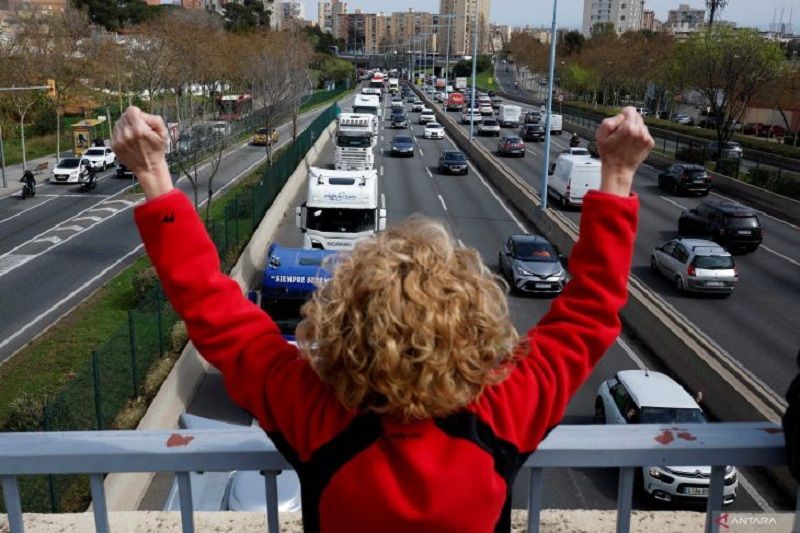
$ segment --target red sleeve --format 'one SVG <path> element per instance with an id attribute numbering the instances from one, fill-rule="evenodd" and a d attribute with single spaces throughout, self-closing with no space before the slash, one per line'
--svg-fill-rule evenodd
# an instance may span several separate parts
<path id="1" fill-rule="evenodd" d="M 186 323 L 190 338 L 202 356 L 222 372 L 226 388 L 232 400 L 253 415 L 267 432 L 279 432 L 304 460 L 317 447 L 343 428 L 350 417 L 294 346 L 284 340 L 277 326 L 267 314 L 246 299 L 238 284 L 220 271 L 218 254 L 194 208 L 184 194 L 176 190 L 151 200 L 135 209 L 135 218 L 148 254 L 153 262 L 170 302 Z"/>
<path id="2" fill-rule="evenodd" d="M 590 192 L 585 196 L 580 226 L 580 236 L 572 251 L 569 264 L 572 278 L 561 295 L 554 300 L 548 313 L 527 334 L 530 350 L 526 357 L 519 361 L 509 377 L 501 383 L 489 388 L 470 408 L 491 426 L 497 436 L 516 445 L 520 451 L 532 451 L 551 427 L 559 423 L 571 398 L 622 330 L 618 314 L 627 299 L 627 281 L 630 270 L 638 216 L 638 197 L 625 198 L 599 192 Z"/>

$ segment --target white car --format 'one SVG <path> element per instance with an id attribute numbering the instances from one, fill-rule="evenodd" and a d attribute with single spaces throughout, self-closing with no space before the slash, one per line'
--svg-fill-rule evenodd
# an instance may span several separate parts
<path id="1" fill-rule="evenodd" d="M 420 100 L 415 100 L 412 104 L 411 111 L 414 112 L 420 112 L 424 110 L 422 109 L 425 109 L 423 102 Z"/>
<path id="2" fill-rule="evenodd" d="M 439 102 L 443 102 L 447 100 L 447 94 L 444 92 L 437 92 L 435 95 L 435 100 Z"/>
<path id="3" fill-rule="evenodd" d="M 699 405 L 685 389 L 665 374 L 644 370 L 628 370 L 618 372 L 614 378 L 604 381 L 599 387 L 595 403 L 595 422 L 601 424 L 659 424 L 670 426 L 678 424 L 705 423 L 706 419 Z M 643 489 L 648 495 L 658 500 L 669 502 L 676 501 L 701 502 L 707 499 L 710 485 L 711 468 L 707 466 L 653 466 L 642 468 Z M 725 471 L 723 493 L 723 504 L 730 504 L 735 500 L 738 484 L 737 469 L 733 466 L 727 466 Z"/>
<path id="4" fill-rule="evenodd" d="M 486 104 L 482 103 L 479 108 L 479 111 L 482 116 L 492 116 L 494 112 L 493 108 L 492 108 L 491 104 Z"/>
<path id="5" fill-rule="evenodd" d="M 568 155 L 580 156 L 591 157 L 591 154 L 588 149 L 584 148 L 576 147 L 571 147 L 564 150 L 560 153 Z"/>
<path id="6" fill-rule="evenodd" d="M 428 122 L 425 126 L 423 135 L 425 139 L 444 139 L 445 133 L 443 126 L 435 122 Z"/>
<path id="7" fill-rule="evenodd" d="M 111 148 L 105 147 L 94 147 L 87 150 L 82 157 L 89 161 L 92 169 L 97 170 L 104 170 L 112 166 L 116 163 L 116 157 Z"/>
<path id="8" fill-rule="evenodd" d="M 86 158 L 81 158 L 74 157 L 70 158 L 62 158 L 53 170 L 52 182 L 57 183 L 79 183 L 81 179 L 87 177 L 92 170 L 90 161 Z"/>
<path id="9" fill-rule="evenodd" d="M 470 110 L 468 109 L 463 112 L 461 116 L 461 120 L 462 124 L 468 124 L 472 121 L 473 122 L 478 123 L 482 121 L 482 116 L 479 110 L 475 109 Z"/>
<path id="10" fill-rule="evenodd" d="M 495 119 L 491 118 L 486 119 L 481 121 L 481 122 L 478 126 L 478 135 L 484 135 L 499 136 L 501 131 L 499 122 Z"/>
<path id="11" fill-rule="evenodd" d="M 491 102 L 492 102 L 491 98 L 487 95 L 482 95 L 477 98 L 478 102 L 481 106 L 486 105 L 487 105 L 491 106 Z"/>
<path id="12" fill-rule="evenodd" d="M 404 105 L 402 101 L 393 101 L 391 104 L 391 108 L 393 109 L 397 108 L 402 109 L 404 108 Z"/>
<path id="13" fill-rule="evenodd" d="M 432 110 L 424 110 L 420 113 L 419 120 L 419 124 L 426 124 L 430 122 L 435 122 L 436 118 Z"/>

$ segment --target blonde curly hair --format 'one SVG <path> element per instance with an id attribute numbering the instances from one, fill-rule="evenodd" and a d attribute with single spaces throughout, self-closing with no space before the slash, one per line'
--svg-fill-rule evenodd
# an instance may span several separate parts
<path id="1" fill-rule="evenodd" d="M 447 415 L 469 404 L 481 394 L 486 386 L 503 380 L 508 374 L 519 338 L 511 322 L 505 295 L 508 285 L 484 265 L 477 250 L 457 246 L 443 224 L 431 219 L 415 216 L 373 238 L 357 243 L 352 254 L 334 258 L 332 279 L 317 291 L 301 310 L 303 318 L 296 331 L 298 346 L 322 380 L 328 384 L 345 407 L 412 419 L 420 419 Z"/>

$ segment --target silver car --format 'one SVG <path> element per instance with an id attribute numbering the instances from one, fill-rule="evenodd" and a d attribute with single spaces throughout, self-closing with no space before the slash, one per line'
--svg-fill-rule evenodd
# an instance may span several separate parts
<path id="1" fill-rule="evenodd" d="M 705 423 L 706 419 L 699 405 L 686 390 L 665 374 L 646 370 L 625 370 L 617 373 L 614 378 L 604 381 L 598 389 L 595 404 L 595 424 L 659 424 L 669 428 L 678 424 Z M 642 487 L 647 494 L 655 499 L 668 502 L 678 501 L 701 502 L 707 499 L 710 484 L 711 468 L 707 466 L 659 466 L 642 467 Z M 735 466 L 727 466 L 724 474 L 723 503 L 730 504 L 735 500 L 738 487 L 738 475 Z"/>
<path id="2" fill-rule="evenodd" d="M 667 242 L 653 250 L 650 265 L 653 272 L 662 274 L 670 279 L 678 291 L 713 293 L 728 295 L 732 293 L 738 280 L 733 257 L 717 243 L 708 240 L 679 238 Z"/>
<path id="3" fill-rule="evenodd" d="M 544 293 L 557 294 L 562 292 L 566 278 L 566 274 L 559 257 L 552 245 L 543 236 L 527 234 L 516 234 L 509 237 L 499 252 L 499 270 L 509 283 L 513 291 L 532 293 Z"/>

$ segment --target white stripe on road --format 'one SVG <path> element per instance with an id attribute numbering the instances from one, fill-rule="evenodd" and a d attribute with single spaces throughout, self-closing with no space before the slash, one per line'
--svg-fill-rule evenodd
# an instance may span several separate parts
<path id="1" fill-rule="evenodd" d="M 426 171 L 431 179 L 433 178 L 433 175 L 430 169 L 431 168 L 425 167 Z"/>
<path id="2" fill-rule="evenodd" d="M 661 199 L 677 207 L 682 210 L 685 210 L 689 208 L 678 203 L 671 199 L 664 196 L 659 196 Z"/>
<path id="3" fill-rule="evenodd" d="M 465 248 L 466 247 L 461 239 L 457 239 L 457 241 L 462 248 Z"/>
<path id="4" fill-rule="evenodd" d="M 534 151 L 530 149 L 525 148 L 527 149 L 525 150 L 535 156 L 536 154 L 537 156 L 537 152 Z"/>
<path id="5" fill-rule="evenodd" d="M 421 148 L 418 148 L 420 155 L 421 156 L 425 157 L 424 156 L 424 154 Z"/>
<path id="6" fill-rule="evenodd" d="M 103 219 L 101 217 L 93 216 L 83 216 L 85 217 L 81 217 L 70 219 L 73 221 L 71 222 L 76 222 L 80 221 L 87 220 L 94 222 L 97 222 Z"/>
<path id="7" fill-rule="evenodd" d="M 747 479 L 739 469 L 738 474 L 739 482 L 743 489 L 750 495 L 757 505 L 761 508 L 763 512 L 770 513 L 775 513 L 775 511 L 763 497 L 759 494 L 755 488 Z"/>
<path id="8" fill-rule="evenodd" d="M 444 210 L 446 211 L 448 210 L 446 205 L 444 199 L 441 194 L 439 194 L 437 195 Z"/>
<path id="9" fill-rule="evenodd" d="M 483 184 L 506 212 L 513 221 L 514 221 L 523 233 L 528 233 L 527 229 L 511 210 L 501 199 L 488 183 L 485 179 L 477 170 L 470 161 L 469 166 L 478 177 Z"/>
<path id="10" fill-rule="evenodd" d="M 616 341 L 623 350 L 631 359 L 641 370 L 646 370 L 646 366 L 643 362 L 634 351 L 620 335 Z"/>
<path id="11" fill-rule="evenodd" d="M 51 236 L 47 237 L 42 237 L 31 242 L 36 243 L 40 243 L 44 242 L 46 243 L 57 244 L 63 241 L 64 240 L 60 237 L 56 236 Z"/>
<path id="12" fill-rule="evenodd" d="M 797 261 L 787 256 L 782 254 L 767 246 L 761 243 L 761 248 L 787 261 L 796 266 L 800 267 L 800 262 Z"/>
<path id="13" fill-rule="evenodd" d="M 144 244 L 139 245 L 81 285 L 48 309 L 27 323 L 17 331 L 0 342 L 0 349 L 5 347 L 29 329 L 35 326 L 47 316 L 101 278 L 108 272 L 133 255 L 139 252 L 142 248 Z M 57 318 L 59 319 L 73 309 L 70 309 Z M 39 334 L 43 333 L 48 328 L 44 328 Z M 58 320 L 51 322 L 55 324 Z"/>
<path id="14" fill-rule="evenodd" d="M 13 254 L 0 257 L 0 276 L 18 267 L 36 257 L 35 255 Z"/>
<path id="15" fill-rule="evenodd" d="M 382 209 L 386 209 L 386 204 L 385 193 L 381 193 L 381 207 Z"/>
<path id="16" fill-rule="evenodd" d="M 384 167 L 382 164 L 379 168 L 380 177 L 384 175 Z"/>
<path id="17" fill-rule="evenodd" d="M 749 207 L 754 211 L 760 215 L 775 221 L 785 224 L 794 229 L 800 229 L 800 227 L 787 221 L 777 218 L 762 211 Z M 736 202 L 736 200 L 712 191 L 711 194 L 720 198 L 732 201 Z"/>
<path id="18" fill-rule="evenodd" d="M 85 228 L 84 227 L 76 224 L 68 226 L 60 226 L 53 229 L 53 231 L 81 231 Z"/>
<path id="19" fill-rule="evenodd" d="M 57 197 L 58 196 L 54 195 L 46 199 L 45 201 L 28 208 L 4 219 L 0 220 L 0 224 L 1 223 L 11 220 L 25 213 L 41 206 Z"/>

